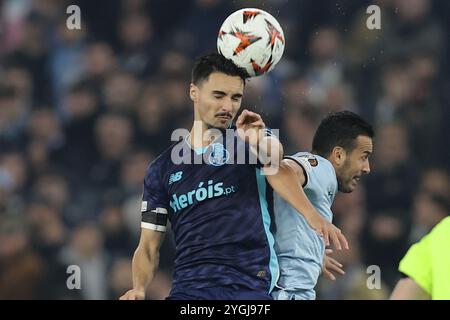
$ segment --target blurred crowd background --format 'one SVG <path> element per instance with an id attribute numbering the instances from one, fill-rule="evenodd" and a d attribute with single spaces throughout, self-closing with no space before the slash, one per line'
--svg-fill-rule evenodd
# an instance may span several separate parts
<path id="1" fill-rule="evenodd" d="M 171 144 L 170 135 L 175 128 L 190 128 L 193 110 L 188 94 L 191 67 L 196 56 L 216 50 L 216 37 L 221 23 L 232 11 L 245 7 L 257 7 L 270 11 L 280 22 L 286 35 L 286 50 L 280 63 L 269 75 L 249 80 L 242 105 L 261 113 L 269 127 L 279 128 L 286 153 L 310 150 L 314 131 L 327 112 L 347 109 L 361 114 L 375 126 L 377 132 L 371 173 L 354 193 L 337 197 L 334 207 L 335 221 L 351 242 L 351 250 L 334 256 L 344 264 L 347 274 L 334 282 L 321 280 L 318 287 L 318 299 L 385 299 L 398 278 L 397 265 L 409 246 L 421 237 L 450 212 L 450 66 L 449 61 L 450 1 L 426 0 L 298 0 L 233 1 L 221 0 L 73 0 L 2 0 L 0 7 L 0 299 L 116 299 L 131 286 L 131 258 L 140 233 L 140 203 L 143 179 L 148 163 Z M 148 292 L 148 299 L 163 299 L 170 291 L 174 246 L 169 232 L 163 244 L 159 271 Z M 381 7 L 382 30 L 368 30 L 366 9 L 371 3 Z M 71 3 L 81 7 L 81 30 L 68 30 L 66 9 Z M 81 267 L 81 290 L 68 290 L 66 269 L 71 263 Z M 377 264 L 381 270 L 381 290 L 368 290 L 366 267 Z"/>

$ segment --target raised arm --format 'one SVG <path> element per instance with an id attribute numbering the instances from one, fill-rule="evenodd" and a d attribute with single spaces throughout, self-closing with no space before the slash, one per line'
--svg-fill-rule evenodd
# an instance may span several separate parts
<path id="1" fill-rule="evenodd" d="M 340 250 L 343 248 L 348 249 L 348 243 L 345 237 L 341 232 L 341 230 L 322 217 L 316 210 L 307 197 L 302 187 L 306 178 L 302 168 L 294 161 L 290 159 L 283 159 L 276 174 L 267 175 L 267 180 L 275 191 L 301 214 L 304 216 L 311 228 L 315 230 L 318 235 L 323 236 L 326 246 L 330 245 L 330 237 L 336 249 Z"/>
<path id="2" fill-rule="evenodd" d="M 236 123 L 238 135 L 244 140 L 248 142 L 253 153 L 257 155 L 258 160 L 263 164 L 268 166 L 272 169 L 277 169 L 278 165 L 281 161 L 283 156 L 283 147 L 278 138 L 275 136 L 268 133 L 266 126 L 259 114 L 244 109 L 238 118 Z"/>

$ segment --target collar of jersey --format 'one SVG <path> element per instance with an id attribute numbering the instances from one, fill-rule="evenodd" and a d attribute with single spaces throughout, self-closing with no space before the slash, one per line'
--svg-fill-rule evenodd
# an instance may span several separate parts
<path id="1" fill-rule="evenodd" d="M 186 143 L 189 147 L 191 149 L 197 154 L 195 155 L 200 155 L 205 153 L 209 147 L 210 146 L 214 143 L 216 139 L 214 140 L 208 145 L 204 147 L 193 148 L 191 144 L 189 143 L 188 139 L 190 135 L 189 133 L 185 138 L 185 141 Z"/>
<path id="2" fill-rule="evenodd" d="M 185 137 L 185 141 L 190 148 L 196 153 L 196 155 L 204 154 L 210 146 L 214 143 L 217 138 L 211 142 L 208 146 L 203 147 L 193 148 L 191 144 L 189 143 L 188 138 L 190 137 L 190 133 Z M 236 125 L 232 122 L 229 127 L 228 129 L 232 129 L 234 130 L 236 129 Z"/>

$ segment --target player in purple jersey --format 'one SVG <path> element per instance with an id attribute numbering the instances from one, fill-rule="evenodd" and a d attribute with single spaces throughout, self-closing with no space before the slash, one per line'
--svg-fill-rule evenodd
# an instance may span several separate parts
<path id="1" fill-rule="evenodd" d="M 174 280 L 169 299 L 271 299 L 270 294 L 278 278 L 278 264 L 274 249 L 271 188 L 262 172 L 263 165 L 277 163 L 282 159 L 282 146 L 276 137 L 270 134 L 259 114 L 244 110 L 237 119 L 235 131 L 232 122 L 239 111 L 247 74 L 220 54 L 211 54 L 200 57 L 193 69 L 190 97 L 194 104 L 194 125 L 187 136 L 174 144 L 149 166 L 144 182 L 142 209 L 141 239 L 133 257 L 133 288 L 124 294 L 121 299 L 144 299 L 147 285 L 151 282 L 158 264 L 159 250 L 169 220 L 175 237 L 176 250 Z M 337 228 L 320 216 L 301 191 L 297 190 L 286 194 L 292 203 L 296 197 L 297 208 L 304 214 L 312 228 L 322 235 L 327 243 L 332 238 L 336 247 L 347 246 L 346 239 Z M 238 162 L 241 151 L 256 155 L 256 161 Z M 289 177 L 283 177 L 288 184 Z"/>

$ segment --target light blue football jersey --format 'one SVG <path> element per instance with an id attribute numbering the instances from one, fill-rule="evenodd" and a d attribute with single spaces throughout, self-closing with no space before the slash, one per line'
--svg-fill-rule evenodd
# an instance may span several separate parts
<path id="1" fill-rule="evenodd" d="M 274 198 L 274 209 L 276 228 L 276 248 L 281 274 L 277 285 L 280 289 L 291 290 L 312 290 L 316 285 L 321 269 L 325 248 L 323 238 L 317 235 L 315 231 L 309 226 L 305 218 L 295 209 L 283 199 L 275 193 Z M 306 175 L 306 179 L 303 188 L 309 200 L 323 217 L 331 223 L 332 215 L 331 206 L 338 189 L 338 185 L 335 171 L 331 163 L 325 158 L 306 152 L 299 152 L 292 156 L 286 157 L 293 160 L 303 167 Z"/>

